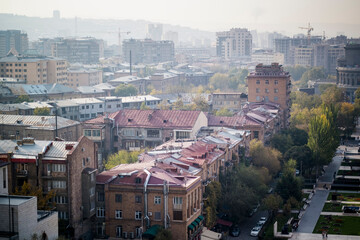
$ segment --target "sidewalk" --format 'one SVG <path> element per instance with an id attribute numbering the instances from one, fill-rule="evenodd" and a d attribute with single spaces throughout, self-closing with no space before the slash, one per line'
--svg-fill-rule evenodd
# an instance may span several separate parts
<path id="1" fill-rule="evenodd" d="M 316 234 L 304 233 L 294 232 L 292 238 L 290 239 L 295 240 L 323 240 L 322 235 L 323 234 Z M 360 238 L 360 236 L 341 235 L 338 235 L 328 234 L 327 240 L 359 240 Z"/>

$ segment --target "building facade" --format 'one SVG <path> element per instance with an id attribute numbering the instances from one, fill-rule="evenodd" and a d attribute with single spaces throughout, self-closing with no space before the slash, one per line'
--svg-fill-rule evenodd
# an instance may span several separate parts
<path id="1" fill-rule="evenodd" d="M 3 57 L 7 55 L 11 49 L 13 49 L 20 54 L 23 54 L 28 48 L 28 37 L 26 33 L 23 33 L 19 30 L 4 30 L 0 31 L 0 57 Z"/>
<path id="2" fill-rule="evenodd" d="M 68 69 L 67 80 L 67 82 L 62 84 L 70 87 L 75 89 L 80 86 L 94 86 L 102 83 L 103 82 L 102 78 L 102 74 L 103 74 L 102 70 L 96 69 L 89 69 L 72 67 Z"/>
<path id="3" fill-rule="evenodd" d="M 217 39 L 217 46 L 216 44 L 217 52 L 217 56 L 227 59 L 233 59 L 245 57 L 250 57 L 252 52 L 252 35 L 248 29 L 237 28 L 233 28 L 229 31 L 219 32 L 216 33 Z"/>
<path id="4" fill-rule="evenodd" d="M 288 117 L 290 117 L 290 103 L 291 83 L 290 74 L 284 71 L 281 65 L 274 63 L 270 65 L 264 65 L 260 64 L 256 66 L 255 71 L 249 74 L 247 78 L 248 86 L 248 102 L 272 102 L 280 105 L 280 106 L 284 112 L 284 122 L 287 122 Z M 287 127 L 287 124 L 283 125 Z"/>

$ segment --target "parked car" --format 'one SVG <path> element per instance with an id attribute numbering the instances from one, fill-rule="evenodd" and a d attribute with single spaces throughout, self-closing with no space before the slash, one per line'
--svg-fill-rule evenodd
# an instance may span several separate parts
<path id="1" fill-rule="evenodd" d="M 261 217 L 258 223 L 262 225 L 264 225 L 267 220 L 267 218 L 265 217 Z"/>
<path id="2" fill-rule="evenodd" d="M 241 231 L 240 230 L 239 226 L 237 225 L 235 225 L 231 227 L 230 231 L 230 235 L 234 237 L 238 237 L 239 236 Z"/>
<path id="3" fill-rule="evenodd" d="M 261 229 L 261 227 L 259 226 L 255 226 L 251 231 L 250 235 L 252 236 L 256 236 L 254 237 L 258 236 Z"/>

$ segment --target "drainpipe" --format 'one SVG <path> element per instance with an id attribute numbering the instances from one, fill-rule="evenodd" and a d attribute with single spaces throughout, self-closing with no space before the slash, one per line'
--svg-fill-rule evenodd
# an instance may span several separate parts
<path id="1" fill-rule="evenodd" d="M 148 228 L 150 225 L 150 220 L 148 214 L 148 194 L 147 187 L 149 180 L 151 176 L 151 173 L 146 169 L 144 169 L 144 171 L 147 175 L 144 185 L 144 201 L 145 215 L 144 219 L 146 222 L 146 227 Z"/>
<path id="2" fill-rule="evenodd" d="M 164 181 L 163 186 L 164 202 L 164 228 L 167 229 L 168 227 L 168 185 L 167 181 Z"/>

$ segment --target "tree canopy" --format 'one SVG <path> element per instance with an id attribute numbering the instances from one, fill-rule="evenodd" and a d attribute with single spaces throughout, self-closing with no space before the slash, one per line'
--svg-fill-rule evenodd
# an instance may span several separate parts
<path id="1" fill-rule="evenodd" d="M 126 150 L 120 150 L 119 152 L 109 155 L 105 165 L 106 170 L 108 170 L 118 165 L 123 164 L 130 163 L 134 163 L 138 161 L 138 155 L 144 151 L 132 151 L 130 152 Z"/>
<path id="2" fill-rule="evenodd" d="M 265 147 L 261 141 L 254 139 L 250 142 L 250 155 L 252 159 L 252 164 L 253 162 L 254 166 L 261 167 L 259 168 L 264 167 L 268 169 L 270 174 L 273 175 L 277 173 L 280 169 L 280 163 L 281 153 L 277 150 L 272 148 L 266 147 Z"/>
<path id="3" fill-rule="evenodd" d="M 42 108 L 36 107 L 34 110 L 34 115 L 45 116 L 49 116 L 50 114 L 50 108 L 46 107 L 40 107 Z"/>
<path id="4" fill-rule="evenodd" d="M 138 91 L 136 87 L 130 84 L 120 84 L 120 85 L 116 87 L 115 91 L 115 95 L 120 97 L 135 96 L 138 94 Z"/>

